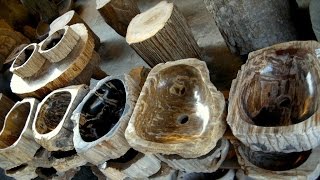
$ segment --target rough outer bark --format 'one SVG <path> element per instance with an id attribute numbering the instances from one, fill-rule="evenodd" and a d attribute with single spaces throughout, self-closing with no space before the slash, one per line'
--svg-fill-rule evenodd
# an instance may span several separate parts
<path id="1" fill-rule="evenodd" d="M 318 41 L 320 41 L 320 16 L 319 18 L 320 10 L 320 1 L 316 0 L 311 0 L 309 7 L 310 12 L 310 16 L 312 24 L 313 30 L 316 36 Z"/>
<path id="2" fill-rule="evenodd" d="M 5 173 L 8 176 L 16 179 L 27 180 L 36 178 L 38 176 L 35 171 L 36 171 L 36 167 L 28 165 L 29 164 L 23 164 L 19 166 L 12 169 L 6 170 Z"/>
<path id="3" fill-rule="evenodd" d="M 0 93 L 0 102 L 1 106 L 0 113 L 0 132 L 2 129 L 4 124 L 5 118 L 7 114 L 14 105 L 15 103 L 10 99 L 2 93 Z"/>
<path id="4" fill-rule="evenodd" d="M 234 53 L 238 53 L 241 55 L 249 54 L 248 53 L 271 45 L 296 39 L 296 32 L 292 22 L 291 23 L 289 0 L 284 0 L 280 1 L 276 0 L 265 1 L 247 0 L 204 0 L 207 8 L 213 16 L 218 27 L 230 50 Z"/>
<path id="5" fill-rule="evenodd" d="M 161 162 L 161 169 L 155 174 L 149 177 L 150 180 L 173 180 L 177 179 L 178 171 L 172 168 L 165 163 L 163 162 Z"/>
<path id="6" fill-rule="evenodd" d="M 32 160 L 35 153 L 39 149 L 40 145 L 36 143 L 33 137 L 31 128 L 33 119 L 35 114 L 36 108 L 39 102 L 33 98 L 27 98 L 15 104 L 7 115 L 6 118 L 3 130 L 1 131 L 0 138 L 0 161 L 1 159 L 0 167 L 6 170 L 20 165 Z"/>
<path id="7" fill-rule="evenodd" d="M 166 163 L 171 167 L 175 169 L 189 173 L 195 172 L 199 173 L 201 172 L 210 173 L 214 172 L 220 167 L 222 163 L 225 159 L 228 153 L 229 148 L 229 144 L 228 140 L 221 139 L 220 142 L 217 143 L 216 147 L 207 154 L 203 156 L 196 158 L 187 159 L 176 155 L 159 155 L 161 154 L 156 155 L 160 160 Z"/>
<path id="8" fill-rule="evenodd" d="M 89 90 L 88 86 L 84 85 L 78 85 L 76 86 L 71 86 L 64 88 L 56 90 L 47 95 L 38 106 L 37 110 L 32 127 L 33 134 L 36 141 L 43 147 L 49 151 L 68 151 L 74 149 L 73 140 L 73 124 L 70 118 L 73 112 L 77 106 L 82 100 Z M 55 129 L 48 129 L 49 125 L 47 120 L 50 120 L 50 117 L 46 117 L 48 109 L 46 109 L 52 101 L 56 101 L 56 99 L 50 99 L 53 95 L 61 93 L 70 93 L 70 99 L 64 99 L 65 101 L 69 101 L 68 106 L 64 109 L 58 109 L 64 112 L 64 114 L 60 122 L 57 122 Z M 49 109 L 50 112 L 55 110 Z M 56 114 L 59 112 L 53 112 Z"/>
<path id="9" fill-rule="evenodd" d="M 38 73 L 38 72 L 42 67 L 45 63 L 46 59 L 37 51 L 39 51 L 39 47 L 36 43 L 32 43 L 32 44 L 27 45 L 18 55 L 12 64 L 10 68 L 10 71 L 16 75 L 22 78 L 25 78 L 30 77 Z M 30 51 L 31 50 L 33 51 L 31 55 L 28 57 L 26 57 L 27 55 L 26 51 Z"/>
<path id="10" fill-rule="evenodd" d="M 84 158 L 76 154 L 72 156 L 60 159 L 56 159 L 52 160 L 52 167 L 56 169 L 58 173 L 62 173 L 72 169 L 74 169 L 81 166 L 85 165 L 87 162 Z"/>
<path id="11" fill-rule="evenodd" d="M 74 134 L 73 140 L 75 148 L 79 155 L 83 157 L 88 160 L 91 164 L 97 165 L 101 164 L 110 159 L 115 159 L 120 157 L 126 153 L 130 148 L 128 143 L 124 136 L 125 131 L 129 120 L 133 111 L 135 104 L 141 90 L 137 83 L 140 82 L 134 82 L 131 77 L 127 75 L 121 76 L 109 76 L 99 81 L 95 88 L 90 91 L 76 109 L 73 113 L 72 119 L 75 125 L 73 130 Z M 126 103 L 125 108 L 122 115 L 119 120 L 113 128 L 109 130 L 109 132 L 95 141 L 89 142 L 83 140 L 80 134 L 80 122 L 84 121 L 84 117 L 81 112 L 86 102 L 92 96 L 96 93 L 97 89 L 101 87 L 104 83 L 116 79 L 121 80 L 125 88 L 126 94 Z"/>
<path id="12" fill-rule="evenodd" d="M 105 162 L 107 163 L 100 166 L 100 171 L 104 174 L 109 178 L 113 180 L 121 179 L 125 179 L 127 177 L 133 179 L 146 179 L 152 175 L 156 174 L 160 169 L 161 167 L 161 161 L 158 159 L 153 155 L 147 155 L 140 153 L 138 153 L 138 155 L 128 162 L 124 163 Z"/>
<path id="13" fill-rule="evenodd" d="M 66 58 L 73 49 L 77 44 L 80 38 L 78 34 L 72 30 L 69 26 L 66 26 L 61 29 L 58 30 L 46 38 L 39 49 L 39 53 L 52 63 L 58 62 Z M 59 42 L 55 45 L 52 47 L 47 48 L 48 45 L 57 38 L 61 38 Z"/>
<path id="14" fill-rule="evenodd" d="M 133 18 L 129 25 L 127 32 L 126 40 L 129 45 L 143 58 L 146 63 L 153 67 L 157 64 L 186 58 L 201 58 L 200 50 L 195 39 L 194 38 L 185 18 L 180 12 L 174 4 L 163 1 L 154 7 L 145 12 L 140 14 Z M 165 13 L 168 19 L 161 18 L 162 22 L 158 22 L 158 18 L 164 15 Z M 151 27 L 150 23 L 163 24 L 155 27 Z M 151 32 L 145 29 L 142 25 L 146 27 L 149 26 L 149 28 L 154 28 Z M 154 9 L 159 9 L 155 12 Z"/>
<path id="15" fill-rule="evenodd" d="M 86 28 L 83 24 L 76 24 L 69 27 L 73 28 L 72 29 L 80 35 L 80 39 L 77 45 L 69 55 L 62 61 L 53 64 L 50 62 L 46 62 L 42 69 L 41 73 L 36 77 L 23 79 L 15 75 L 12 76 L 11 84 L 10 84 L 12 91 L 20 96 L 27 97 L 37 97 L 41 99 L 46 95 L 56 89 L 70 85 L 84 84 L 89 83 L 77 80 L 77 78 L 81 80 L 83 79 L 87 80 L 91 78 L 92 70 L 90 76 L 83 77 L 79 78 L 85 73 L 82 73 L 90 63 L 93 57 L 94 51 L 94 41 L 92 37 L 88 32 Z"/>
<path id="16" fill-rule="evenodd" d="M 316 98 L 319 91 L 315 89 L 310 89 L 316 94 L 304 94 L 306 89 L 297 88 L 299 83 L 304 85 L 300 87 L 314 88 L 312 84 L 307 83 L 307 77 L 303 78 L 302 75 L 307 70 L 314 83 L 318 84 L 320 76 L 320 68 L 319 55 L 317 56 L 317 49 L 320 49 L 320 44 L 315 41 L 291 41 L 293 42 L 282 43 L 250 53 L 247 63 L 243 65 L 238 73 L 237 78 L 233 80 L 229 97 L 229 103 L 227 121 L 231 129 L 234 136 L 238 138 L 241 142 L 255 151 L 274 152 L 281 152 L 285 153 L 305 151 L 312 149 L 320 145 L 320 141 L 319 137 L 320 131 L 319 110 L 315 108 L 315 112 L 309 112 L 313 106 L 312 104 L 318 105 L 320 101 Z M 264 105 L 277 100 L 277 97 L 292 95 L 288 92 L 297 92 L 295 97 L 306 97 L 304 100 L 292 99 L 290 104 L 295 103 L 291 107 L 304 107 L 308 102 L 310 105 L 306 110 L 310 115 L 298 123 L 288 123 L 280 125 L 265 126 L 253 124 L 253 118 L 248 113 L 247 106 L 256 111 L 261 109 Z M 288 64 L 291 62 L 278 58 L 290 56 L 276 56 L 275 54 L 283 52 L 285 54 L 296 49 L 296 54 L 289 54 L 300 62 L 301 66 L 298 66 L 301 69 L 291 68 L 290 77 L 302 77 L 293 81 L 297 87 L 291 85 L 288 87 L 284 85 L 288 79 L 289 76 L 278 75 L 282 73 L 273 73 L 273 75 L 268 74 L 265 76 L 260 75 L 260 80 L 258 81 L 254 78 L 268 66 L 277 71 L 274 72 L 282 72 L 278 70 L 288 70 L 283 64 Z M 255 94 L 248 95 L 243 93 L 253 89 Z M 269 118 L 269 123 L 272 123 L 277 118 Z M 292 62 L 290 68 L 297 66 Z M 250 102 L 244 107 L 245 102 Z M 274 61 L 266 61 L 271 58 Z M 273 86 L 273 84 L 279 84 L 279 86 Z M 269 62 L 276 62 L 274 65 Z M 248 100 L 249 97 L 254 99 Z M 282 61 L 286 63 L 278 63 Z M 264 80 L 269 77 L 270 79 Z M 242 89 L 248 89 L 245 91 Z"/>
<path id="17" fill-rule="evenodd" d="M 130 22 L 136 15 L 140 13 L 140 11 L 135 0 L 96 0 L 97 8 L 97 9 L 108 25 L 109 25 L 120 35 L 124 37 L 125 37 L 127 32 L 127 28 Z"/>
<path id="18" fill-rule="evenodd" d="M 79 23 L 83 23 L 86 27 L 91 37 L 92 36 L 94 38 L 95 50 L 98 50 L 100 46 L 100 39 L 92 30 L 82 18 L 73 10 L 71 10 L 62 15 L 56 19 L 50 24 L 50 28 L 49 35 L 62 28 L 67 25 L 71 26 L 71 25 Z"/>
<path id="19" fill-rule="evenodd" d="M 313 180 L 318 178 L 320 174 L 320 158 L 319 160 L 320 153 L 320 149 L 318 148 L 313 149 L 312 152 L 308 158 L 303 164 L 296 168 L 288 170 L 282 171 L 273 171 L 260 168 L 251 163 L 246 157 L 241 147 L 239 146 L 242 146 L 240 142 L 236 140 L 232 140 L 231 142 L 234 146 L 236 151 L 239 164 L 247 177 L 255 179 L 264 180 L 276 179 L 279 180 L 296 179 L 300 179 Z"/>

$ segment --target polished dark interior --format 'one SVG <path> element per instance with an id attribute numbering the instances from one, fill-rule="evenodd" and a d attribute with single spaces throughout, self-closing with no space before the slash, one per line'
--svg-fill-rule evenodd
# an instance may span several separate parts
<path id="1" fill-rule="evenodd" d="M 261 59 L 255 60 L 265 63 L 265 64 L 254 71 L 253 79 L 248 79 L 248 83 L 243 88 L 241 96 L 241 102 L 242 108 L 252 121 L 248 122 L 258 126 L 270 127 L 287 126 L 301 122 L 307 119 L 317 111 L 318 107 L 319 87 L 318 89 L 319 79 L 319 72 L 316 72 L 312 62 L 312 57 L 308 56 L 308 52 L 298 49 L 289 49 L 267 53 Z"/>
<path id="2" fill-rule="evenodd" d="M 26 62 L 31 56 L 35 49 L 34 45 L 30 45 L 24 49 L 19 55 L 16 59 L 13 65 L 13 67 L 18 67 L 26 63 Z"/>
<path id="3" fill-rule="evenodd" d="M 54 151 L 50 152 L 50 156 L 49 159 L 60 159 L 75 156 L 73 155 L 77 155 L 77 153 L 75 149 L 67 151 Z"/>
<path id="4" fill-rule="evenodd" d="M 61 29 L 57 31 L 47 38 L 41 47 L 41 50 L 48 50 L 56 46 L 61 40 L 65 32 L 65 29 Z"/>
<path id="5" fill-rule="evenodd" d="M 36 128 L 37 132 L 41 134 L 45 134 L 50 132 L 56 128 L 63 118 L 69 106 L 72 97 L 70 93 L 65 91 L 66 92 L 60 92 L 52 94 L 43 104 L 38 114 L 36 121 Z"/>
<path id="6" fill-rule="evenodd" d="M 119 120 L 123 113 L 125 107 L 126 99 L 126 94 L 125 89 L 123 83 L 119 80 L 115 79 L 107 82 L 102 85 L 88 100 L 84 105 L 80 115 L 82 119 L 79 126 L 80 130 L 80 135 L 84 141 L 91 142 L 96 140 L 108 133 L 116 124 Z"/>

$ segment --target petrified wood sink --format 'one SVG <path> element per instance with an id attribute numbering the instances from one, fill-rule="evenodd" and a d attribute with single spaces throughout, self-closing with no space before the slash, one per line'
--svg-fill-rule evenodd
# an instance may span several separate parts
<path id="1" fill-rule="evenodd" d="M 38 101 L 33 98 L 28 98 L 16 103 L 9 112 L 6 117 L 3 129 L 0 133 L 0 167 L 4 169 L 9 169 L 18 166 L 27 162 L 31 160 L 38 149 L 39 149 L 40 145 L 36 143 L 33 137 L 31 128 Z"/>
<path id="2" fill-rule="evenodd" d="M 45 148 L 49 151 L 66 151 L 74 149 L 73 140 L 73 129 L 74 125 L 70 118 L 73 112 L 78 105 L 83 99 L 83 98 L 88 92 L 90 88 L 86 85 L 79 85 L 75 86 L 71 86 L 64 88 L 56 90 L 47 95 L 38 106 L 34 121 L 32 127 L 33 134 L 35 139 L 41 146 Z"/>
<path id="3" fill-rule="evenodd" d="M 20 51 L 18 55 L 15 59 L 11 66 L 10 71 L 15 74 L 23 78 L 26 77 L 30 77 L 34 75 L 41 69 L 44 64 L 46 60 L 38 51 L 40 47 L 35 43 L 34 43 L 27 45 L 25 48 Z"/>
<path id="4" fill-rule="evenodd" d="M 233 133 L 239 140 L 247 146 L 256 151 L 274 152 L 273 151 L 286 153 L 310 150 L 320 144 L 320 121 L 318 112 L 320 89 L 318 85 L 320 82 L 320 63 L 317 57 L 316 50 L 320 48 L 320 44 L 313 41 L 294 41 L 276 45 L 257 51 L 250 53 L 247 63 L 243 65 L 232 85 L 229 98 L 229 111 L 227 119 Z"/>
<path id="5" fill-rule="evenodd" d="M 123 75 L 119 76 L 110 76 L 98 82 L 95 88 L 90 91 L 85 97 L 74 112 L 72 118 L 74 122 L 75 126 L 73 130 L 74 134 L 73 140 L 75 148 L 80 156 L 85 158 L 93 164 L 97 165 L 101 164 L 110 159 L 115 159 L 120 157 L 126 153 L 130 148 L 124 136 L 124 132 L 126 128 L 141 89 L 139 86 L 139 82 L 135 82 L 129 75 Z"/>
<path id="6" fill-rule="evenodd" d="M 270 152 L 254 151 L 247 147 L 243 145 L 240 141 L 233 140 L 231 141 L 235 148 L 237 155 L 239 164 L 244 171 L 247 176 L 254 179 L 260 179 L 264 180 L 273 179 L 310 179 L 310 180 L 319 178 L 320 173 L 320 161 L 319 156 L 320 150 L 317 148 L 308 151 L 288 153 Z"/>
<path id="7" fill-rule="evenodd" d="M 209 153 L 215 146 L 224 133 L 226 128 L 226 124 L 223 120 L 225 103 L 223 95 L 214 86 L 210 81 L 209 76 L 209 72 L 204 62 L 192 58 L 190 59 L 185 59 L 158 65 L 151 70 L 143 87 L 127 129 L 125 135 L 130 145 L 135 149 L 141 152 L 148 153 L 176 154 L 186 158 L 195 158 Z"/>

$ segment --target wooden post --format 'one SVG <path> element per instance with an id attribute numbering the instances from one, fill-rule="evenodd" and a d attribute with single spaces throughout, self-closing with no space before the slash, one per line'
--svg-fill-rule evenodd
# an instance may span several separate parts
<path id="1" fill-rule="evenodd" d="M 92 30 L 82 18 L 73 10 L 71 10 L 62 15 L 53 21 L 50 25 L 50 30 L 49 34 L 51 34 L 67 25 L 71 26 L 71 25 L 79 23 L 81 23 L 85 25 L 91 37 L 92 36 L 94 38 L 95 50 L 99 49 L 100 45 L 100 39 Z"/>
<path id="2" fill-rule="evenodd" d="M 85 85 L 78 85 L 76 86 L 71 86 L 64 88 L 56 90 L 47 95 L 38 106 L 37 110 L 32 127 L 33 134 L 35 139 L 41 146 L 45 148 L 49 151 L 68 151 L 74 149 L 73 140 L 73 124 L 70 118 L 74 110 L 82 100 L 89 90 L 89 88 Z"/>
<path id="3" fill-rule="evenodd" d="M 0 102 L 1 106 L 0 113 L 0 132 L 2 129 L 4 124 L 5 118 L 7 114 L 14 105 L 15 103 L 10 99 L 2 93 L 0 93 Z"/>
<path id="4" fill-rule="evenodd" d="M 215 147 L 217 142 L 223 135 L 226 129 L 226 123 L 224 119 L 225 100 L 222 93 L 218 91 L 210 81 L 209 72 L 204 61 L 191 58 L 159 64 L 150 71 L 139 97 L 125 133 L 126 139 L 133 148 L 144 153 L 159 153 L 167 155 L 174 154 L 187 158 L 196 158 L 207 154 Z"/>
<path id="5" fill-rule="evenodd" d="M 207 8 L 213 16 L 218 27 L 230 50 L 241 55 L 249 54 L 248 53 L 271 45 L 296 39 L 296 32 L 293 23 L 291 22 L 289 0 L 284 0 L 280 1 L 276 0 L 263 1 L 249 0 L 204 0 Z"/>
<path id="6" fill-rule="evenodd" d="M 320 129 L 319 118 L 320 112 L 318 108 L 320 103 L 319 96 L 320 92 L 318 85 L 320 82 L 320 63 L 317 57 L 316 51 L 320 48 L 320 43 L 313 41 L 293 41 L 286 43 L 282 43 L 250 53 L 247 63 L 243 65 L 235 80 L 233 80 L 229 96 L 229 103 L 227 121 L 233 133 L 241 142 L 255 151 L 276 152 L 288 153 L 293 152 L 310 150 L 320 145 Z"/>
<path id="7" fill-rule="evenodd" d="M 138 15 L 130 22 L 127 32 L 126 41 L 144 60 L 147 63 L 152 67 L 159 63 L 187 58 L 201 58 L 200 50 L 184 17 L 172 3 L 167 3 L 166 1 L 162 1 L 154 7 Z"/>
<path id="8" fill-rule="evenodd" d="M 136 15 L 140 13 L 140 11 L 135 0 L 96 0 L 97 8 L 97 9 L 108 25 L 109 25 L 120 35 L 124 37 L 125 37 L 127 32 L 127 28 L 130 22 Z"/>
<path id="9" fill-rule="evenodd" d="M 71 119 L 74 121 L 75 126 L 73 139 L 75 148 L 80 156 L 84 157 L 91 163 L 95 165 L 101 164 L 110 159 L 115 159 L 124 155 L 130 148 L 128 143 L 124 136 L 124 132 L 133 111 L 134 106 L 141 90 L 138 85 L 139 82 L 134 82 L 131 77 L 127 75 L 121 76 L 109 76 L 99 81 L 95 88 L 89 92 L 75 110 Z M 105 117 L 108 117 L 106 121 Z"/>

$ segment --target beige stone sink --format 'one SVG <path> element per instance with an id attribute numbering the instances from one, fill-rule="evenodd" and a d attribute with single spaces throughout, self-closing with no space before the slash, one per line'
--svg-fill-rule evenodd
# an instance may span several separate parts
<path id="1" fill-rule="evenodd" d="M 158 65 L 152 69 L 148 76 L 136 105 L 125 134 L 130 145 L 137 150 L 146 153 L 177 154 L 186 158 L 194 158 L 206 154 L 215 147 L 216 143 L 222 136 L 225 131 L 226 124 L 223 120 L 225 103 L 223 95 L 215 87 L 209 80 L 209 72 L 204 62 L 193 58 L 191 59 L 185 59 Z"/>

